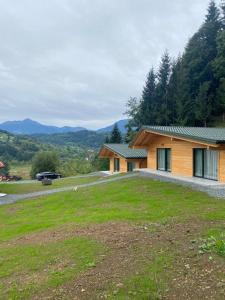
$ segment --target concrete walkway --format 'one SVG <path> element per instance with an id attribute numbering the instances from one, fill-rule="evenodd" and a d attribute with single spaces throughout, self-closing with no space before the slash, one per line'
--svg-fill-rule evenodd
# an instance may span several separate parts
<path id="1" fill-rule="evenodd" d="M 168 172 L 158 171 L 159 170 L 144 169 L 140 169 L 138 174 L 142 177 L 146 177 L 157 180 L 167 182 L 171 182 L 180 184 L 186 186 L 190 187 L 196 190 L 208 193 L 211 196 L 219 198 L 225 198 L 225 184 L 217 181 L 210 180 L 199 178 L 194 177 L 176 176 Z"/>
<path id="2" fill-rule="evenodd" d="M 42 191 L 35 192 L 24 194 L 13 194 L 7 195 L 1 198 L 0 199 L 0 205 L 9 204 L 14 203 L 21 200 L 28 199 L 37 198 L 41 196 L 48 195 L 61 192 L 70 191 L 72 191 L 76 186 L 78 189 L 88 187 L 104 184 L 105 184 L 125 179 L 130 178 L 137 176 L 137 174 L 135 173 L 129 173 L 129 174 L 122 176 L 112 178 L 104 179 L 100 179 L 96 181 L 89 183 L 67 187 L 65 187 L 53 189 Z"/>

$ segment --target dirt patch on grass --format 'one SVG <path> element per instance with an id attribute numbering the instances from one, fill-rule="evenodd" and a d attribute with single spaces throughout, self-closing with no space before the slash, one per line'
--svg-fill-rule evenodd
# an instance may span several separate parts
<path id="1" fill-rule="evenodd" d="M 193 220 L 185 224 L 181 223 L 176 223 L 163 225 L 157 224 L 148 224 L 135 226 L 128 223 L 111 222 L 102 224 L 88 226 L 83 228 L 69 227 L 57 230 L 32 234 L 14 241 L 14 243 L 36 243 L 40 244 L 44 243 L 57 241 L 75 236 L 83 236 L 98 240 L 107 245 L 109 252 L 102 256 L 100 262 L 96 265 L 91 266 L 87 271 L 60 287 L 55 289 L 50 289 L 41 294 L 37 295 L 32 299 L 105 299 L 110 286 L 120 286 L 127 277 L 131 275 L 135 275 L 146 263 L 150 263 L 153 258 L 156 247 L 169 250 L 175 254 L 176 258 L 173 266 L 165 272 L 169 273 L 168 289 L 164 295 L 159 293 L 159 298 L 164 299 L 220 299 L 224 289 L 222 278 L 225 266 L 224 260 L 217 257 L 211 262 L 206 255 L 199 255 L 197 250 L 197 245 L 193 245 L 192 239 L 198 237 L 205 230 L 218 224 L 211 222 L 202 222 Z M 138 299 L 129 295 L 127 299 Z"/>
<path id="2" fill-rule="evenodd" d="M 173 300 L 178 299 L 192 300 L 207 299 L 224 299 L 225 291 L 225 258 L 219 256 L 215 253 L 212 252 L 200 253 L 199 248 L 201 242 L 197 239 L 191 240 L 190 237 L 184 243 L 180 243 L 176 249 L 176 259 L 174 262 L 169 283 L 169 288 L 164 295 L 163 299 Z M 206 224 L 205 225 L 207 229 L 215 227 L 218 223 L 211 222 Z M 201 230 L 194 237 L 201 235 Z"/>
<path id="3" fill-rule="evenodd" d="M 174 222 L 163 225 L 159 223 L 148 223 L 140 225 L 132 225 L 131 223 L 115 222 L 111 222 L 83 227 L 74 226 L 74 223 L 55 230 L 51 230 L 29 234 L 11 241 L 7 242 L 7 246 L 28 245 L 42 245 L 57 242 L 79 236 L 83 236 L 92 239 L 100 241 L 107 246 L 108 252 L 100 258 L 100 262 L 96 265 L 91 265 L 89 269 L 64 285 L 54 289 L 50 288 L 46 291 L 33 297 L 33 299 L 106 299 L 110 286 L 120 286 L 127 277 L 134 275 L 141 270 L 144 265 L 150 264 L 154 257 L 156 248 L 167 250 L 175 255 L 174 263 L 170 268 L 166 270 L 168 283 L 168 288 L 164 294 L 159 291 L 159 299 L 183 299 L 187 300 L 192 299 L 222 299 L 225 292 L 225 260 L 213 254 L 213 260 L 209 260 L 209 254 L 200 255 L 198 252 L 198 245 L 196 241 L 206 229 L 219 226 L 218 222 L 205 222 L 197 220 L 191 220 L 184 224 L 174 220 Z M 63 269 L 64 262 L 60 262 L 60 269 Z M 128 299 L 138 299 L 128 295 Z M 24 278 L 24 282 L 28 281 Z"/>
<path id="4" fill-rule="evenodd" d="M 64 226 L 58 229 L 54 230 L 49 230 L 28 234 L 21 237 L 15 239 L 7 243 L 8 246 L 19 245 L 33 245 L 35 244 L 40 245 L 48 243 L 52 243 L 57 242 L 79 236 L 84 236 L 92 238 L 100 241 L 106 244 L 111 246 L 120 244 L 121 241 L 129 240 L 129 236 L 134 234 L 136 232 L 140 233 L 140 226 L 134 226 L 128 223 L 109 222 L 108 223 L 93 225 L 82 227 L 71 225 Z"/>
<path id="5" fill-rule="evenodd" d="M 6 212 L 11 215 L 13 215 L 20 211 L 20 208 L 12 206 L 9 206 L 11 207 L 7 208 Z"/>

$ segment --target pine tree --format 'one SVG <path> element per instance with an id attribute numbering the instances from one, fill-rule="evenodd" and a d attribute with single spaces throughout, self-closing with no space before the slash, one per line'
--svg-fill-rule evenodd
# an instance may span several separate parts
<path id="1" fill-rule="evenodd" d="M 219 85 L 216 92 L 216 98 L 218 109 L 218 114 L 222 112 L 223 120 L 224 122 L 225 120 L 225 1 L 222 1 L 221 5 L 222 15 L 221 19 L 222 25 L 222 30 L 218 35 L 217 42 L 217 46 L 218 54 L 213 64 L 215 75 L 219 82 Z"/>
<path id="2" fill-rule="evenodd" d="M 118 144 L 122 143 L 122 136 L 117 124 L 117 122 L 114 126 L 113 130 L 112 130 L 110 139 L 110 143 L 118 143 Z"/>
<path id="3" fill-rule="evenodd" d="M 221 78 L 220 80 L 220 84 L 217 90 L 216 97 L 217 102 L 220 109 L 220 111 L 222 115 L 223 121 L 225 121 L 225 78 Z"/>
<path id="4" fill-rule="evenodd" d="M 137 132 L 133 131 L 132 127 L 129 121 L 126 127 L 127 128 L 127 132 L 126 135 L 124 139 L 125 143 L 130 143 L 133 139 L 136 133 Z"/>
<path id="5" fill-rule="evenodd" d="M 110 140 L 108 134 L 105 139 L 105 144 L 111 143 L 110 142 Z"/>
<path id="6" fill-rule="evenodd" d="M 216 6 L 215 2 L 211 1 L 209 5 L 205 21 L 199 30 L 190 40 L 185 50 L 182 61 L 183 67 L 183 81 L 185 93 L 186 95 L 182 106 L 187 108 L 187 125 L 197 125 L 202 120 L 198 120 L 199 113 L 195 111 L 200 107 L 196 105 L 196 100 L 200 92 L 200 89 L 205 82 L 209 82 L 210 84 L 208 92 L 208 97 L 213 100 L 218 84 L 218 80 L 215 78 L 212 64 L 217 55 L 217 46 L 216 42 L 218 33 L 221 31 L 222 23 L 221 23 L 219 10 Z M 212 113 L 216 111 L 216 103 L 212 104 L 213 109 Z"/>
<path id="7" fill-rule="evenodd" d="M 171 75 L 168 86 L 168 100 L 170 104 L 171 116 L 170 125 L 172 125 L 176 124 L 178 116 L 178 106 L 180 103 L 181 99 L 179 91 L 180 82 L 181 78 L 181 64 L 182 60 L 180 56 L 179 55 L 178 59 L 173 61 L 172 64 L 171 71 Z"/>
<path id="8" fill-rule="evenodd" d="M 223 0 L 221 4 L 222 17 L 221 18 L 223 29 L 225 29 L 225 0 Z"/>
<path id="9" fill-rule="evenodd" d="M 157 77 L 158 78 L 158 82 L 156 88 L 156 108 L 155 112 L 156 118 L 156 124 L 161 125 L 170 125 L 171 109 L 168 100 L 168 89 L 169 81 L 171 73 L 171 63 L 168 51 L 166 51 L 163 55 L 161 61 Z"/>
<path id="10" fill-rule="evenodd" d="M 142 96 L 139 109 L 139 114 L 141 117 L 141 125 L 153 125 L 155 121 L 155 117 L 156 97 L 155 93 L 156 85 L 156 76 L 153 68 L 152 68 L 149 73 L 146 82 L 145 86 L 142 93 Z"/>
<path id="11" fill-rule="evenodd" d="M 200 87 L 199 92 L 196 98 L 196 119 L 198 120 L 199 124 L 197 124 L 197 125 L 206 127 L 211 115 L 212 111 L 212 106 L 211 99 L 208 94 L 209 92 L 210 82 L 204 82 Z"/>
<path id="12" fill-rule="evenodd" d="M 142 121 L 142 117 L 140 111 L 140 101 L 138 101 L 136 97 L 130 97 L 126 105 L 127 109 L 125 113 L 129 118 L 129 122 L 132 127 L 137 127 L 135 128 L 140 129 L 143 123 Z"/>
<path id="13" fill-rule="evenodd" d="M 225 119 L 225 98 L 224 94 L 225 88 L 225 0 L 223 0 L 221 6 L 222 18 L 220 11 L 214 1 L 210 1 L 206 15 L 203 24 L 196 33 L 192 36 L 187 45 L 183 54 L 172 65 L 167 50 L 162 57 L 159 69 L 157 73 L 157 78 L 154 77 L 154 70 L 150 71 L 139 103 L 137 100 L 129 102 L 129 116 L 132 120 L 132 124 L 138 127 L 145 124 L 166 125 L 203 126 L 210 123 L 215 117 L 219 116 L 224 112 Z"/>

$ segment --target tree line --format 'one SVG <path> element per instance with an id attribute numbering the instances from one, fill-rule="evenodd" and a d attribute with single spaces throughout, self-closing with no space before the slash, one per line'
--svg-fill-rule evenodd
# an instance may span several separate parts
<path id="1" fill-rule="evenodd" d="M 207 13 L 203 22 L 199 29 L 189 40 L 182 55 L 179 55 L 176 59 L 172 59 L 167 50 L 163 55 L 157 72 L 154 68 L 150 69 L 140 100 L 136 98 L 130 98 L 127 104 L 127 114 L 130 119 L 129 127 L 134 127 L 138 129 L 143 125 L 156 125 L 169 126 L 173 125 L 188 126 L 211 126 L 217 118 L 223 116 L 223 121 L 225 118 L 225 3 L 223 0 L 219 8 L 214 1 L 210 1 Z"/>

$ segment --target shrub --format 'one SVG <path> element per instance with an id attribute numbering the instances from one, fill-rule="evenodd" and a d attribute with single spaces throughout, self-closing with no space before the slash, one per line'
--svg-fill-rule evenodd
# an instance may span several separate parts
<path id="1" fill-rule="evenodd" d="M 63 175 L 64 176 L 70 176 L 78 174 L 85 174 L 89 173 L 93 171 L 93 167 L 90 161 L 88 161 L 84 159 L 75 159 L 68 161 L 61 165 L 60 167 L 60 171 Z"/>
<path id="2" fill-rule="evenodd" d="M 56 172 L 58 170 L 59 166 L 59 159 L 57 153 L 49 151 L 44 151 L 46 152 L 40 152 L 35 155 L 32 161 L 31 176 L 31 178 L 35 178 L 36 174 L 42 172 L 48 171 L 52 172 Z"/>

